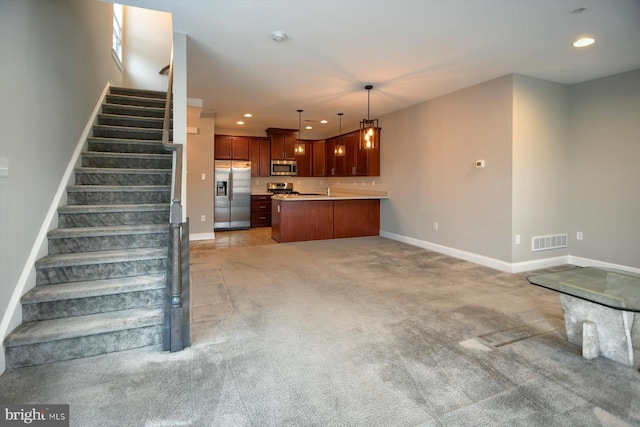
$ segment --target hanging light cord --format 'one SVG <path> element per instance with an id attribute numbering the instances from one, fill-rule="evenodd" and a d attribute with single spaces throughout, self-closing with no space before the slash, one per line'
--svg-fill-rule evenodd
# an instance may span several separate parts
<path id="1" fill-rule="evenodd" d="M 370 122 L 370 90 L 374 87 L 371 85 L 366 85 L 365 88 L 367 90 L 368 96 L 368 107 L 367 122 Z"/>

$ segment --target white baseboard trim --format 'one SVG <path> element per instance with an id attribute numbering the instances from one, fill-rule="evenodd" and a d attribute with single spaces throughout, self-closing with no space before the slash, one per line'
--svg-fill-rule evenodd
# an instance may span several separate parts
<path id="1" fill-rule="evenodd" d="M 190 233 L 189 236 L 189 241 L 211 240 L 215 238 L 213 232 L 208 232 L 210 233 Z"/>
<path id="2" fill-rule="evenodd" d="M 569 256 L 559 256 L 557 257 L 540 259 L 521 262 L 511 264 L 511 273 L 517 273 L 536 270 L 540 269 L 553 267 L 572 263 L 569 260 Z"/>
<path id="3" fill-rule="evenodd" d="M 589 266 L 592 267 L 597 267 L 607 269 L 619 270 L 633 273 L 640 274 L 640 268 L 636 268 L 623 265 L 617 264 L 601 261 L 580 257 L 568 255 L 569 263 L 575 265 L 583 267 Z"/>
<path id="4" fill-rule="evenodd" d="M 511 263 L 477 254 L 425 241 L 384 231 L 380 231 L 380 236 L 430 250 L 447 255 L 506 272 L 511 272 Z"/>
<path id="5" fill-rule="evenodd" d="M 633 273 L 640 274 L 640 269 L 623 265 L 606 262 L 574 256 L 570 255 L 513 263 L 503 261 L 477 254 L 409 237 L 396 234 L 384 231 L 380 231 L 380 236 L 430 250 L 457 258 L 502 271 L 510 273 L 518 273 L 568 264 L 584 267 L 588 266 L 625 271 Z"/>
<path id="6" fill-rule="evenodd" d="M 48 247 L 47 232 L 57 227 L 57 209 L 66 202 L 66 189 L 74 178 L 74 171 L 87 140 L 91 133 L 94 124 L 111 85 L 108 81 L 83 131 L 72 155 L 47 213 L 44 219 L 22 271 L 0 324 L 0 341 L 3 341 L 10 332 L 21 323 L 22 315 L 20 301 L 22 295 L 35 286 L 35 270 L 34 265 L 37 259 L 48 253 Z M 4 351 L 0 357 L 0 374 L 6 369 Z"/>

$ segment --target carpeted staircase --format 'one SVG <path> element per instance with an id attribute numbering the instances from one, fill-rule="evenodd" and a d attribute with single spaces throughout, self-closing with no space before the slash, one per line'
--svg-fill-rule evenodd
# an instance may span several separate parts
<path id="1" fill-rule="evenodd" d="M 111 87 L 88 142 L 88 150 L 82 153 L 82 166 L 75 170 L 75 184 L 67 188 L 67 205 L 59 208 L 59 228 L 49 232 L 49 254 L 36 262 L 36 286 L 22 297 L 23 323 L 4 340 L 7 369 L 36 365 L 152 345 L 159 345 L 162 340 L 163 309 L 167 265 L 172 154 L 164 150 L 161 142 L 166 93 Z"/>

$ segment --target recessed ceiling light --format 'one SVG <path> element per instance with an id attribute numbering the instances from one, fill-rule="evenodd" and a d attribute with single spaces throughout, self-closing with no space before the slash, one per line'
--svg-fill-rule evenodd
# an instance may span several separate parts
<path id="1" fill-rule="evenodd" d="M 272 40 L 273 40 L 278 43 L 281 43 L 287 39 L 287 35 L 284 32 L 280 31 L 273 31 L 271 35 Z"/>
<path id="2" fill-rule="evenodd" d="M 237 121 L 237 124 L 239 125 L 243 125 L 246 124 L 242 121 Z"/>
<path id="3" fill-rule="evenodd" d="M 327 120 L 321 120 L 321 122 L 319 123 L 326 124 L 329 122 Z"/>
<path id="4" fill-rule="evenodd" d="M 243 117 L 250 118 L 252 117 L 252 114 L 250 113 L 247 113 L 243 115 L 245 116 Z"/>
<path id="5" fill-rule="evenodd" d="M 583 37 L 573 42 L 572 46 L 575 47 L 584 47 L 592 45 L 595 41 L 595 39 L 593 38 L 587 37 Z"/>
<path id="6" fill-rule="evenodd" d="M 307 125 L 305 129 L 309 130 L 313 129 L 312 126 L 308 125 Z"/>

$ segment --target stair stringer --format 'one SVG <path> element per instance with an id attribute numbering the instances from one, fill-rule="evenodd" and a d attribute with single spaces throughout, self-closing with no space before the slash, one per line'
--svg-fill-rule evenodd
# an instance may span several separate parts
<path id="1" fill-rule="evenodd" d="M 108 80 L 83 131 L 73 152 L 45 217 L 26 260 L 3 317 L 0 323 L 0 343 L 4 340 L 10 332 L 22 323 L 22 317 L 21 296 L 36 286 L 36 272 L 34 268 L 36 260 L 48 254 L 48 242 L 47 233 L 58 227 L 58 217 L 57 212 L 58 208 L 66 204 L 66 188 L 75 182 L 74 170 L 81 161 L 81 155 L 88 145 L 88 139 L 91 135 L 94 124 L 96 124 L 103 104 L 111 87 L 111 82 Z M 0 352 L 0 374 L 6 370 L 5 350 Z"/>
<path id="2" fill-rule="evenodd" d="M 35 261 L 35 286 L 21 296 L 22 322 L 3 339 L 5 368 L 18 368 L 160 344 L 162 337 L 163 292 L 168 265 L 167 252 L 171 168 L 171 154 L 160 154 L 161 141 L 156 129 L 162 125 L 162 120 L 152 119 L 146 124 L 153 127 L 141 133 L 129 116 L 115 116 L 112 135 L 101 135 L 117 141 L 125 139 L 135 146 L 142 140 L 155 142 L 152 151 L 134 146 L 133 154 L 126 150 L 104 150 L 111 152 L 96 164 L 89 164 L 89 158 L 98 154 L 87 149 L 101 123 L 100 114 L 89 126 L 93 133 L 90 139 L 86 134 L 78 156 L 71 163 L 75 180 L 74 185 L 67 185 L 59 202 L 60 206 L 47 234 L 49 253 Z M 124 225 L 131 217 L 118 215 L 118 224 L 101 226 L 103 221 L 114 221 L 114 216 L 96 218 L 92 213 L 90 228 L 80 228 L 75 218 L 65 220 L 66 226 L 60 229 L 62 207 L 68 215 L 69 207 L 95 206 L 101 213 L 104 209 L 120 211 L 126 206 L 142 207 L 146 213 L 149 206 L 161 206 L 162 210 L 136 225 L 137 229 Z M 109 87 L 97 111 L 109 103 L 109 95 L 123 91 L 130 93 L 118 97 L 138 97 L 132 105 L 145 105 L 149 99 L 165 96 L 162 92 Z M 116 168 L 127 173 L 118 177 L 115 182 L 98 177 L 95 182 L 78 182 L 78 171 L 95 173 L 94 168 L 100 168 L 110 173 Z M 122 287 L 119 279 L 135 278 L 154 277 L 152 283 L 136 286 L 133 293 L 129 287 Z M 39 307 L 36 311 L 24 304 L 35 304 Z M 154 177 L 150 183 L 147 171 L 151 171 Z"/>

